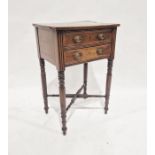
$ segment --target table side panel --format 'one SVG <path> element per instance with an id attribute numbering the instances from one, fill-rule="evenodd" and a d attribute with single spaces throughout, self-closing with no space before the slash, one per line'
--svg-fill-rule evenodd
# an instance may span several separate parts
<path id="1" fill-rule="evenodd" d="M 48 61 L 57 66 L 58 64 L 58 55 L 57 34 L 56 30 L 47 28 L 38 28 L 39 45 L 40 49 L 40 57 Z"/>
<path id="2" fill-rule="evenodd" d="M 111 47 L 111 51 L 112 49 L 110 58 L 113 59 L 114 59 L 115 55 L 115 50 L 116 38 L 117 28 L 114 28 L 112 32 L 112 36 Z"/>

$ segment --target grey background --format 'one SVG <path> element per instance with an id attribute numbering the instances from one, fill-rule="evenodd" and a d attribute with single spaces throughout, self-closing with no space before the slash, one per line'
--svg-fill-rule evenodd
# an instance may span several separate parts
<path id="1" fill-rule="evenodd" d="M 11 0 L 9 3 L 9 146 L 9 155 L 26 155 L 59 154 L 82 154 L 98 154 L 113 155 L 117 154 L 124 155 L 130 155 L 145 154 L 145 123 L 146 89 L 146 1 L 144 0 L 61 0 Z M 107 23 L 120 23 L 121 27 L 118 28 L 116 48 L 116 55 L 114 65 L 112 87 L 110 103 L 110 110 L 108 116 L 104 116 L 102 108 L 104 102 L 98 99 L 78 100 L 69 114 L 68 121 L 68 134 L 66 138 L 61 135 L 59 115 L 59 108 L 58 99 L 50 99 L 49 103 L 51 107 L 49 115 L 44 115 L 42 108 L 42 102 L 40 78 L 39 64 L 38 62 L 34 29 L 31 23 L 44 22 L 60 22 L 81 21 L 83 20 L 89 20 Z M 89 91 L 96 93 L 104 93 L 104 89 L 106 68 L 106 61 L 97 61 L 89 64 Z M 82 82 L 82 65 L 67 68 L 66 73 L 66 88 L 67 92 L 75 91 Z M 53 92 L 57 91 L 57 73 L 54 66 L 47 63 L 46 67 L 47 71 L 48 85 L 48 91 Z"/>

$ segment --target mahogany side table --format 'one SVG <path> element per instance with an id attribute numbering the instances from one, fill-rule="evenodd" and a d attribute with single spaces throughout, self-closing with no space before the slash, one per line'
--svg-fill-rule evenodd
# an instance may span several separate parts
<path id="1" fill-rule="evenodd" d="M 112 68 L 115 50 L 116 32 L 119 24 L 106 24 L 87 21 L 82 22 L 65 23 L 57 24 L 32 24 L 35 28 L 39 60 L 40 64 L 42 84 L 43 95 L 45 112 L 48 113 L 48 97 L 60 97 L 60 102 L 62 122 L 62 131 L 65 136 L 67 128 L 66 125 L 66 113 L 71 106 L 74 102 L 76 98 L 99 97 L 105 97 L 105 105 L 104 110 L 107 115 L 109 101 L 111 80 L 112 76 Z M 107 69 L 105 95 L 91 95 L 87 94 L 87 80 L 88 62 L 93 61 L 99 60 L 102 59 L 108 59 Z M 72 65 L 77 65 L 79 64 L 83 64 L 84 75 L 83 78 L 83 84 L 78 91 L 74 94 L 66 94 L 65 89 L 65 75 L 64 77 L 65 68 Z M 59 86 L 59 94 L 55 94 L 51 95 L 47 93 L 47 89 L 45 68 L 45 64 L 44 60 L 46 60 L 52 64 L 55 65 L 58 72 Z M 70 104 L 66 105 L 66 97 L 72 98 Z M 83 93 L 80 92 L 83 90 Z"/>

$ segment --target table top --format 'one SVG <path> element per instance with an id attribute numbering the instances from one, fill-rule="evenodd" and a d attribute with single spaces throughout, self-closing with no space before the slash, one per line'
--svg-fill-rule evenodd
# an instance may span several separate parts
<path id="1" fill-rule="evenodd" d="M 79 21 L 81 22 L 77 22 L 61 23 L 34 23 L 33 26 L 38 27 L 47 27 L 55 29 L 63 30 L 70 29 L 80 29 L 85 28 L 83 29 L 88 28 L 105 28 L 103 27 L 108 28 L 108 27 L 110 28 L 120 26 L 120 24 L 103 23 L 102 23 L 91 21 Z"/>

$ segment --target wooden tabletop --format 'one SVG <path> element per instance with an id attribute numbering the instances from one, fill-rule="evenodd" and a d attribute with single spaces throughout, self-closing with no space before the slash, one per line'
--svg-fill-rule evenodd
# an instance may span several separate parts
<path id="1" fill-rule="evenodd" d="M 70 29 L 80 29 L 84 28 L 82 29 L 89 28 L 108 28 L 108 27 L 110 28 L 120 26 L 120 24 L 103 23 L 102 23 L 91 21 L 79 21 L 81 22 L 77 22 L 63 23 L 34 23 L 33 26 L 38 27 L 47 27 L 55 29 L 63 30 Z"/>

